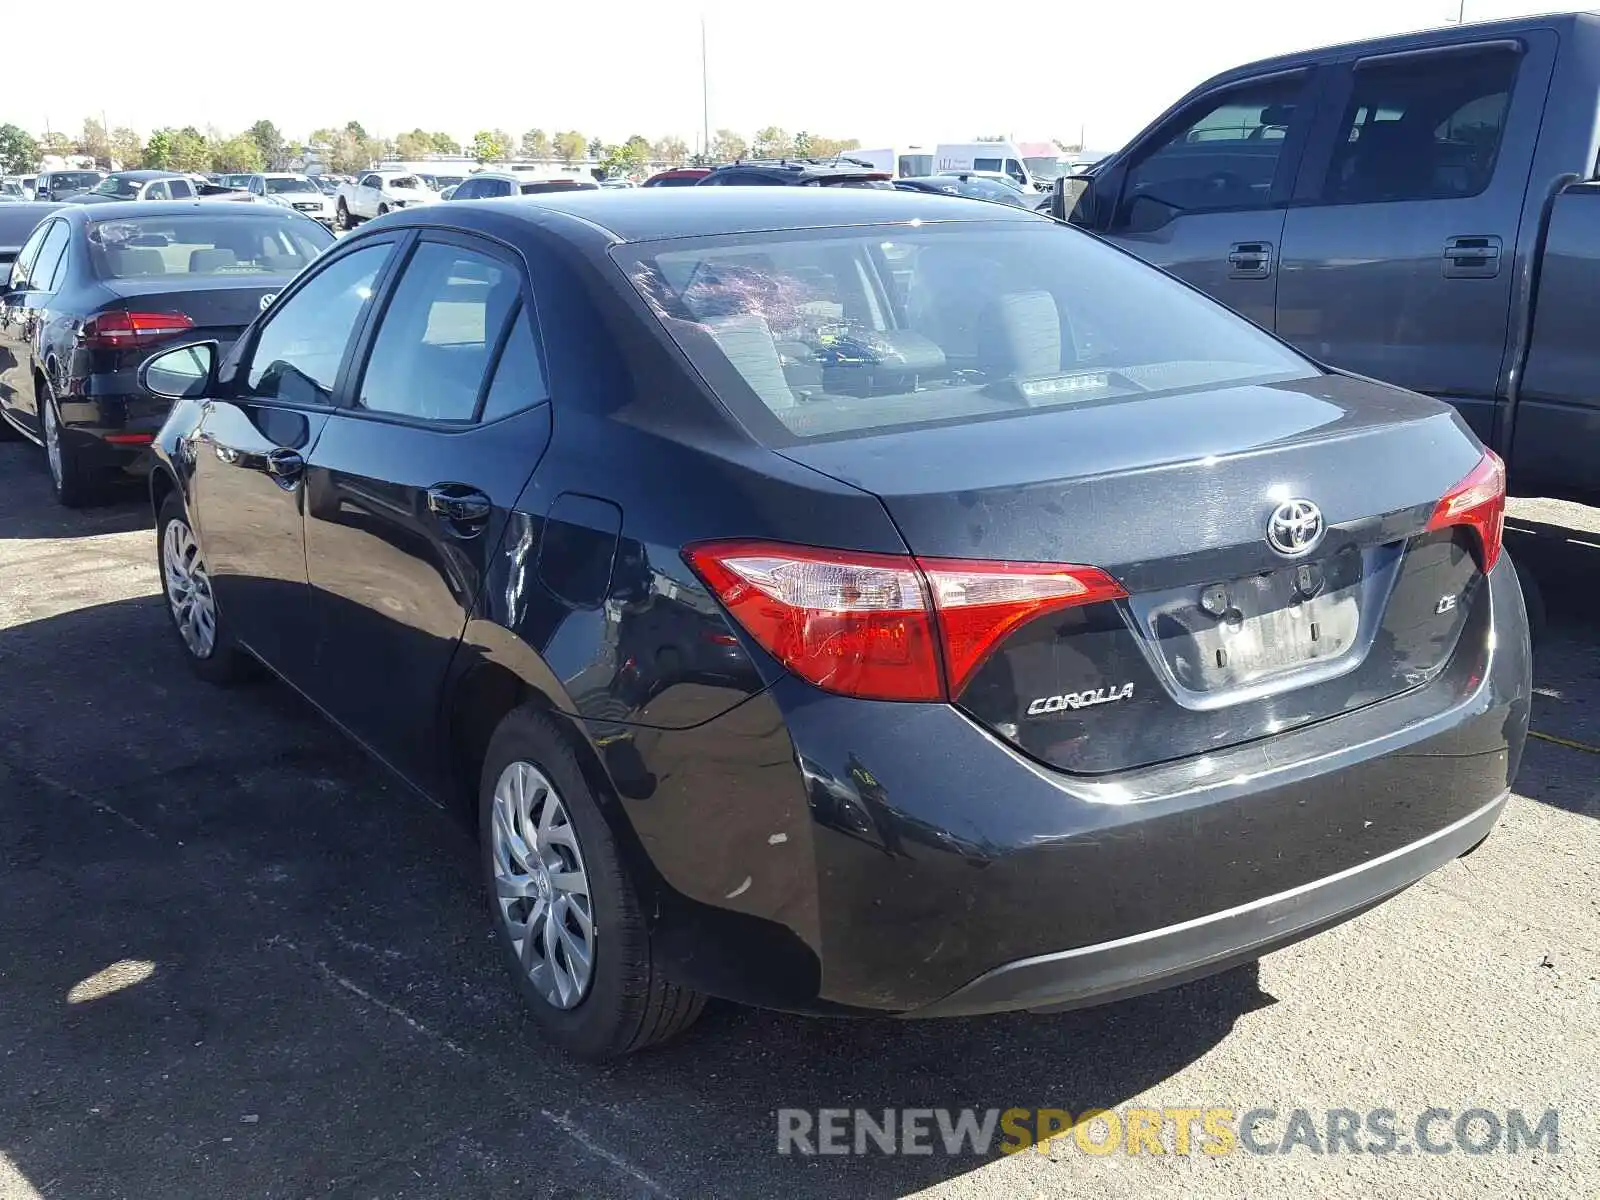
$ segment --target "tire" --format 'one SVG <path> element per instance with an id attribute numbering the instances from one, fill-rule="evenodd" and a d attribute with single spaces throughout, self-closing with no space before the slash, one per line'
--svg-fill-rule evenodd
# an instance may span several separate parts
<path id="1" fill-rule="evenodd" d="M 352 229 L 354 224 L 345 201 L 341 198 L 337 204 L 335 220 L 335 228 L 340 231 L 348 231 Z"/>
<path id="2" fill-rule="evenodd" d="M 47 386 L 39 389 L 38 396 L 40 407 L 41 433 L 52 490 L 57 502 L 68 508 L 80 508 L 92 503 L 100 492 L 99 482 L 87 468 L 81 456 L 63 439 L 58 410 L 52 391 Z"/>
<path id="3" fill-rule="evenodd" d="M 157 516 L 157 565 L 169 619 L 169 626 L 195 676 L 211 684 L 226 685 L 248 678 L 253 674 L 248 656 L 234 644 L 211 591 L 210 581 L 181 497 L 175 490 L 164 499 Z M 209 611 L 210 636 L 208 645 L 200 633 L 200 628 L 188 619 L 202 599 Z M 171 558 L 183 561 L 188 577 L 187 585 L 175 585 Z M 177 598 L 179 594 L 189 597 L 187 608 Z"/>
<path id="4" fill-rule="evenodd" d="M 377 210 L 377 216 L 381 217 L 387 215 L 390 210 L 386 204 L 380 203 Z"/>
<path id="5" fill-rule="evenodd" d="M 567 742 L 551 717 L 532 705 L 509 712 L 493 734 L 483 766 L 479 798 L 481 857 L 496 941 L 545 1037 L 577 1058 L 597 1062 L 615 1059 L 671 1038 L 688 1028 L 703 1011 L 705 997 L 667 980 L 655 958 L 636 893 L 620 857 L 612 832 Z M 568 947 L 588 952 L 588 975 L 580 980 L 581 953 L 575 957 Z M 503 814 L 499 822 L 521 836 L 517 842 L 497 830 L 497 809 Z M 517 892 L 515 898 L 501 899 L 501 890 Z"/>

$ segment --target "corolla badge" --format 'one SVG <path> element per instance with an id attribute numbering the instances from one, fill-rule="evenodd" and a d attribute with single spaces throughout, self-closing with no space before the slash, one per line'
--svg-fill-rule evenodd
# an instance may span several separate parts
<path id="1" fill-rule="evenodd" d="M 1286 557 L 1300 557 L 1312 551 L 1320 542 L 1325 531 L 1325 523 L 1320 508 L 1310 500 L 1297 498 L 1286 501 L 1275 508 L 1267 523 L 1266 539 L 1273 550 Z"/>
<path id="2" fill-rule="evenodd" d="M 1050 714 L 1070 709 L 1074 710 L 1123 700 L 1133 697 L 1134 684 L 1129 682 L 1119 687 L 1102 687 L 1082 691 L 1037 698 L 1028 705 L 1026 712 L 1029 716 Z"/>

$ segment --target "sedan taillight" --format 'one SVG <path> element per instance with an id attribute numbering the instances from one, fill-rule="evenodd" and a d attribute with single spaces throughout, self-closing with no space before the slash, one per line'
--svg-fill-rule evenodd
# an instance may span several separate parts
<path id="1" fill-rule="evenodd" d="M 150 344 L 193 328 L 194 322 L 186 314 L 174 312 L 135 312 L 116 310 L 98 313 L 83 323 L 78 336 L 81 345 L 90 349 L 124 349 Z"/>
<path id="2" fill-rule="evenodd" d="M 787 669 L 823 690 L 864 698 L 911 701 L 937 701 L 956 697 L 993 650 L 1015 629 L 1050 610 L 1124 597 L 1124 589 L 1098 568 L 1069 565 L 974 561 L 836 551 L 762 542 L 718 542 L 688 547 L 684 556 L 744 630 Z"/>
<path id="3" fill-rule="evenodd" d="M 1441 499 L 1427 525 L 1429 531 L 1461 525 L 1470 527 L 1477 533 L 1481 548 L 1480 566 L 1487 573 L 1496 563 L 1502 550 L 1506 491 L 1506 477 L 1503 461 L 1492 451 L 1486 450 L 1478 465 Z"/>

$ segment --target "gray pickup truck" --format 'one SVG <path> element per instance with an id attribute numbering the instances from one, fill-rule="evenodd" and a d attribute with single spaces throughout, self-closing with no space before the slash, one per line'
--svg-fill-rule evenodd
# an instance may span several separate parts
<path id="1" fill-rule="evenodd" d="M 1190 282 L 1328 365 L 1392 382 L 1447 400 L 1507 462 L 1514 492 L 1595 500 L 1600 493 L 1600 31 L 1600 17 L 1572 14 L 1465 26 L 1301 53 L 1235 68 L 1197 87 L 1092 174 L 1058 182 L 1052 211 Z"/>

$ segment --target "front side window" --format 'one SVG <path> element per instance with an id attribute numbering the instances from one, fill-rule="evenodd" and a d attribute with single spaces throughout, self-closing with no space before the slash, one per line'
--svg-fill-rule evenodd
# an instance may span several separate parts
<path id="1" fill-rule="evenodd" d="M 105 219 L 89 226 L 90 266 L 98 279 L 158 276 L 209 275 L 221 276 L 290 275 L 297 272 L 334 241 L 332 235 L 318 225 L 256 211 L 235 212 L 229 204 L 227 216 L 199 211 L 168 216 L 141 216 Z"/>
<path id="2" fill-rule="evenodd" d="M 1392 65 L 1357 66 L 1352 93 L 1320 197 L 1322 204 L 1461 198 L 1480 194 L 1490 183 L 1504 131 L 1519 55 L 1507 48 L 1470 54 L 1444 54 Z"/>
<path id="3" fill-rule="evenodd" d="M 1318 369 L 1230 311 L 1087 234 L 1044 223 L 1002 221 L 929 227 L 692 239 L 613 251 L 656 316 L 726 405 L 756 432 L 785 442 L 816 437 L 856 436 L 903 425 L 962 422 L 1081 405 L 1126 403 L 1148 395 L 1315 376 Z"/>
<path id="4" fill-rule="evenodd" d="M 139 180 L 113 175 L 106 178 L 92 189 L 93 194 L 113 197 L 121 199 L 135 199 L 139 195 L 140 187 Z"/>
<path id="5" fill-rule="evenodd" d="M 32 232 L 24 243 L 12 267 L 9 284 L 12 289 L 19 289 L 28 286 L 31 278 L 31 269 L 38 256 L 41 247 L 52 228 L 50 224 L 41 224 Z"/>
<path id="6" fill-rule="evenodd" d="M 412 254 L 384 312 L 359 391 L 359 408 L 429 421 L 460 422 L 472 420 L 491 354 L 521 289 L 517 271 L 497 258 L 448 244 L 423 241 Z"/>
<path id="7" fill-rule="evenodd" d="M 370 188 L 378 188 L 380 185 L 380 179 L 375 175 L 368 175 L 361 180 L 360 186 Z"/>
<path id="8" fill-rule="evenodd" d="M 1303 83 L 1298 75 L 1241 87 L 1204 103 L 1137 160 L 1127 176 L 1118 213 L 1118 227 L 1135 231 L 1157 227 L 1176 216 L 1210 211 L 1263 209 L 1271 205 L 1271 192 L 1285 138 Z"/>
<path id="9" fill-rule="evenodd" d="M 68 225 L 63 221 L 56 221 L 49 226 L 46 237 L 30 270 L 29 277 L 32 287 L 37 290 L 47 292 L 52 291 L 59 266 L 66 252 L 70 233 Z"/>
<path id="10" fill-rule="evenodd" d="M 377 278 L 393 247 L 386 242 L 361 248 L 336 260 L 306 282 L 304 286 L 275 307 L 254 345 L 246 378 L 246 391 L 253 397 L 302 404 L 329 404 L 348 342 L 372 298 Z"/>

